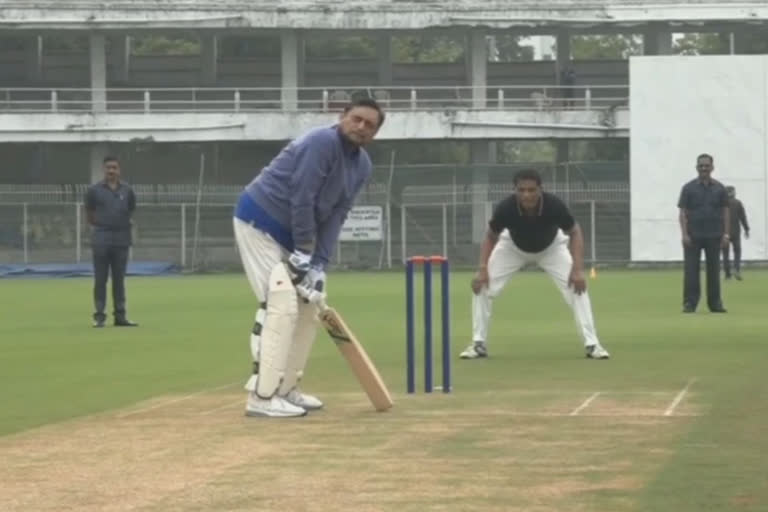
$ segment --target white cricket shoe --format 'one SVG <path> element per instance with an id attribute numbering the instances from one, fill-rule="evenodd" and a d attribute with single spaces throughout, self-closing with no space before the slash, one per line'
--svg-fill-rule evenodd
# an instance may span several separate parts
<path id="1" fill-rule="evenodd" d="M 308 413 L 304 408 L 294 405 L 283 398 L 276 395 L 269 399 L 263 399 L 257 396 L 255 393 L 251 392 L 248 396 L 245 412 L 245 415 L 249 417 L 299 417 L 304 416 Z"/>
<path id="2" fill-rule="evenodd" d="M 610 359 L 610 354 L 602 346 L 598 344 L 599 345 L 591 345 L 585 346 L 586 353 L 586 357 L 590 359 Z"/>
<path id="3" fill-rule="evenodd" d="M 488 357 L 487 349 L 485 343 L 481 342 L 475 342 L 472 344 L 462 352 L 461 352 L 459 357 L 462 359 L 470 359 L 483 358 Z"/>
<path id="4" fill-rule="evenodd" d="M 302 408 L 308 411 L 313 410 L 318 410 L 323 407 L 324 403 L 315 396 L 303 393 L 296 388 L 294 388 L 282 397 L 286 400 L 286 401 L 294 405 Z"/>

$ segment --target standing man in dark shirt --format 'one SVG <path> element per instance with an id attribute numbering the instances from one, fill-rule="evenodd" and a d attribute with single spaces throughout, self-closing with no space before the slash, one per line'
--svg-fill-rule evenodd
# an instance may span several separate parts
<path id="1" fill-rule="evenodd" d="M 490 321 L 492 299 L 500 293 L 510 278 L 526 264 L 534 263 L 548 273 L 558 287 L 567 304 L 572 308 L 577 325 L 583 339 L 587 359 L 609 359 L 609 354 L 601 345 L 597 337 L 583 266 L 583 236 L 580 228 L 566 206 L 557 196 L 542 191 L 540 174 L 534 170 L 521 170 L 514 177 L 515 192 L 497 206 L 489 223 L 489 228 L 481 247 L 480 267 L 471 284 L 474 294 L 472 303 L 473 325 L 473 343 L 459 356 L 463 359 L 473 359 L 487 356 L 487 334 Z"/>
<path id="2" fill-rule="evenodd" d="M 94 270 L 94 327 L 104 327 L 106 316 L 104 312 L 106 304 L 106 287 L 110 271 L 112 275 L 112 292 L 114 312 L 114 325 L 121 327 L 134 327 L 139 325 L 127 319 L 126 312 L 126 303 L 124 282 L 131 240 L 132 215 L 136 205 L 135 194 L 128 184 L 120 180 L 120 165 L 115 157 L 107 156 L 103 161 L 105 172 L 105 178 L 89 187 L 86 194 L 85 201 L 88 222 L 93 227 L 91 240 Z"/>
<path id="3" fill-rule="evenodd" d="M 682 187 L 678 204 L 684 254 L 684 274 L 683 313 L 694 313 L 700 298 L 700 256 L 703 249 L 706 261 L 707 301 L 710 311 L 714 313 L 726 313 L 721 298 L 719 275 L 719 263 L 720 249 L 727 247 L 730 239 L 730 225 L 727 192 L 721 183 L 711 178 L 714 167 L 713 157 L 707 154 L 703 154 L 697 157 L 696 168 L 699 176 Z"/>
<path id="4" fill-rule="evenodd" d="M 749 240 L 749 227 L 744 207 L 741 201 L 736 198 L 735 188 L 729 185 L 726 189 L 728 195 L 729 205 L 730 231 L 730 244 L 733 245 L 735 277 L 738 280 L 742 280 L 740 271 L 741 257 L 741 227 L 744 227 L 745 238 Z M 726 279 L 731 279 L 731 268 L 729 258 L 730 247 L 727 245 L 722 249 L 723 259 L 723 265 Z"/>

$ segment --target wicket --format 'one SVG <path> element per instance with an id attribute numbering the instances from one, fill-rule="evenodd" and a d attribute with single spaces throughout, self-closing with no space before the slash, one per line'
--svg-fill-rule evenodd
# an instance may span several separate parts
<path id="1" fill-rule="evenodd" d="M 424 390 L 427 394 L 433 391 L 433 375 L 432 368 L 433 362 L 432 339 L 432 265 L 439 263 L 441 267 L 441 300 L 442 342 L 442 391 L 448 394 L 451 390 L 450 357 L 450 306 L 449 283 L 449 263 L 447 258 L 442 256 L 414 256 L 407 259 L 406 266 L 406 348 L 407 370 L 407 393 L 415 393 L 415 375 L 416 371 L 415 356 L 415 322 L 414 279 L 415 267 L 420 264 L 423 266 L 424 279 L 423 284 L 424 345 Z"/>

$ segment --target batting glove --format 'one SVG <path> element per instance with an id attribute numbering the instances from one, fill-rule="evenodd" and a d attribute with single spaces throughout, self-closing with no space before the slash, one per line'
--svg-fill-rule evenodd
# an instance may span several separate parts
<path id="1" fill-rule="evenodd" d="M 292 283 L 296 285 L 302 282 L 305 278 L 310 269 L 311 254 L 298 249 L 296 249 L 288 258 L 287 266 Z"/>
<path id="2" fill-rule="evenodd" d="M 317 304 L 325 300 L 326 296 L 325 289 L 326 283 L 326 273 L 321 269 L 312 266 L 302 281 L 296 287 L 298 295 L 303 298 L 305 302 L 310 303 Z"/>

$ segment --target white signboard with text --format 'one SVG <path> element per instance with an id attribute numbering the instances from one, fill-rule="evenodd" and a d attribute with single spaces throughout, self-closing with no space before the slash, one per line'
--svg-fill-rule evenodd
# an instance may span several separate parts
<path id="1" fill-rule="evenodd" d="M 383 210 L 381 206 L 358 206 L 351 209 L 343 226 L 340 235 L 340 241 L 381 241 L 383 238 Z"/>

